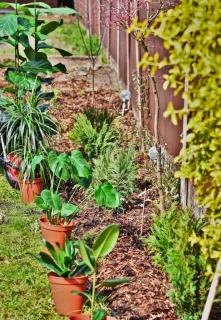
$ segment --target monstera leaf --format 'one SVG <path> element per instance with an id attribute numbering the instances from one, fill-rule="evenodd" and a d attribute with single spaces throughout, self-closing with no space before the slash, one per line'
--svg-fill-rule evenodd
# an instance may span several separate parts
<path id="1" fill-rule="evenodd" d="M 16 32 L 18 28 L 18 20 L 17 16 L 13 15 L 5 15 L 0 17 L 0 37 L 3 37 L 10 36 L 16 33 Z"/>
<path id="2" fill-rule="evenodd" d="M 111 184 L 107 182 L 106 182 L 101 185 L 97 186 L 95 190 L 95 197 L 96 203 L 100 206 L 112 209 L 116 208 L 120 206 L 120 197 L 119 193 L 115 190 Z"/>

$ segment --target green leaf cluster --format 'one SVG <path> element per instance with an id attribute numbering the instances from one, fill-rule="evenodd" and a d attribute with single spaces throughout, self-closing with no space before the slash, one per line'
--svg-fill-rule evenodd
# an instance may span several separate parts
<path id="1" fill-rule="evenodd" d="M 90 273 L 90 270 L 84 262 L 79 261 L 78 250 L 75 243 L 69 240 L 65 241 L 65 246 L 64 250 L 58 243 L 55 247 L 48 242 L 44 240 L 41 241 L 47 250 L 48 253 L 42 251 L 39 256 L 32 255 L 38 263 L 49 271 L 55 273 L 57 276 L 62 277 L 72 278 L 78 275 L 86 275 Z"/>
<path id="2" fill-rule="evenodd" d="M 217 259 L 221 258 L 221 250 L 213 252 L 213 248 L 219 248 L 220 237 L 221 195 L 220 189 L 221 185 L 221 91 L 221 79 L 219 66 L 221 62 L 220 48 L 221 42 L 221 2 L 217 0 L 211 1 L 199 0 L 182 0 L 178 6 L 160 14 L 151 28 L 151 32 L 162 39 L 165 47 L 169 53 L 169 57 L 159 61 L 159 55 L 155 60 L 149 55 L 144 56 L 142 62 L 143 66 L 150 66 L 158 69 L 168 64 L 169 70 L 165 77 L 164 88 L 170 87 L 175 90 L 175 94 L 183 92 L 182 97 L 188 100 L 188 110 L 174 108 L 172 101 L 168 106 L 165 116 L 171 117 L 172 123 L 177 124 L 184 114 L 188 116 L 188 125 L 187 148 L 181 152 L 177 159 L 181 164 L 181 170 L 177 173 L 177 177 L 184 177 L 192 180 L 195 187 L 199 206 L 204 207 L 214 230 L 214 236 L 204 228 L 204 240 L 200 241 L 203 251 L 207 258 L 212 257 Z M 188 91 L 184 92 L 185 78 L 188 83 Z"/>
<path id="3" fill-rule="evenodd" d="M 122 204 L 126 202 L 131 194 L 135 191 L 136 177 L 137 172 L 136 157 L 136 151 L 134 146 L 127 148 L 121 147 L 116 143 L 111 147 L 107 148 L 104 152 L 100 154 L 98 158 L 93 160 L 93 179 L 92 183 L 91 188 L 94 189 L 96 185 L 107 181 L 113 185 L 120 193 L 121 201 Z"/>
<path id="4" fill-rule="evenodd" d="M 189 211 L 178 210 L 173 208 L 159 215 L 155 214 L 153 218 L 153 225 L 151 229 L 151 234 L 148 238 L 144 240 L 150 252 L 155 254 L 154 259 L 155 264 L 167 273 L 171 284 L 171 288 L 167 295 L 170 297 L 171 302 L 175 304 L 178 315 L 183 320 L 199 320 L 205 303 L 210 286 L 209 278 L 205 274 L 207 266 L 206 261 L 201 253 L 199 244 L 191 244 L 190 238 L 193 232 L 198 235 L 201 235 L 204 224 L 201 219 L 195 219 Z"/>
<path id="5" fill-rule="evenodd" d="M 70 56 L 71 54 L 63 49 L 55 48 L 45 42 L 47 39 L 49 34 L 54 31 L 63 24 L 63 20 L 53 21 L 42 20 L 41 16 L 44 14 L 51 14 L 56 13 L 60 15 L 77 13 L 73 10 L 68 8 L 52 8 L 48 5 L 40 2 L 25 4 L 1 2 L 0 8 L 7 8 L 9 7 L 13 9 L 12 13 L 0 17 L 0 41 L 9 45 L 12 46 L 15 52 L 15 62 L 6 73 L 7 74 L 10 69 L 10 75 L 6 76 L 6 78 L 10 84 L 14 85 L 18 91 L 30 91 L 39 88 L 43 80 L 43 77 L 38 77 L 37 82 L 35 81 L 38 74 L 41 73 L 47 74 L 62 71 L 66 71 L 64 65 L 60 64 L 53 66 L 48 59 L 47 54 L 43 51 L 45 48 L 57 50 L 62 56 Z"/>
<path id="6" fill-rule="evenodd" d="M 63 203 L 62 199 L 58 194 L 46 189 L 44 189 L 41 193 L 41 195 L 36 198 L 35 202 L 39 208 L 43 210 L 44 213 L 46 213 L 48 221 L 52 224 L 59 224 L 59 225 L 63 222 L 64 225 L 69 223 L 73 218 L 80 210 L 81 209 L 77 206 L 70 203 Z"/>
<path id="7" fill-rule="evenodd" d="M 7 115 L 7 120 L 2 126 L 1 130 L 4 137 L 7 153 L 12 152 L 22 150 L 25 158 L 29 150 L 35 154 L 39 149 L 45 149 L 48 143 L 51 136 L 57 133 L 57 124 L 55 120 L 47 113 L 42 111 L 42 108 L 46 106 L 42 101 L 41 96 L 33 94 L 30 96 L 25 96 L 15 100 L 10 98 L 8 99 L 2 99 L 0 102 L 0 107 L 3 112 Z"/>
<path id="8" fill-rule="evenodd" d="M 119 235 L 120 230 L 118 224 L 113 224 L 108 226 L 103 230 L 100 233 L 96 238 L 91 249 L 82 239 L 78 244 L 81 256 L 84 263 L 91 269 L 92 273 L 93 281 L 91 291 L 83 294 L 87 299 L 90 303 L 90 311 L 91 319 L 93 320 L 97 319 L 104 320 L 107 314 L 106 310 L 95 310 L 95 299 L 97 294 L 97 290 L 103 288 L 113 288 L 121 284 L 127 283 L 131 280 L 128 278 L 116 278 L 112 279 L 104 280 L 97 284 L 97 274 L 99 271 L 99 264 L 100 260 L 104 258 L 112 252 L 116 245 Z M 76 294 L 80 294 L 80 292 L 73 292 Z"/>
<path id="9" fill-rule="evenodd" d="M 113 146 L 116 141 L 119 137 L 119 130 L 117 130 L 116 125 L 112 125 L 113 121 L 112 115 L 102 109 L 98 111 L 94 111 L 90 108 L 89 110 L 84 112 L 85 113 L 80 114 L 75 117 L 75 122 L 73 130 L 69 134 L 70 139 L 79 144 L 81 144 L 87 157 L 90 161 L 94 158 L 96 158 L 102 153 L 109 147 Z"/>

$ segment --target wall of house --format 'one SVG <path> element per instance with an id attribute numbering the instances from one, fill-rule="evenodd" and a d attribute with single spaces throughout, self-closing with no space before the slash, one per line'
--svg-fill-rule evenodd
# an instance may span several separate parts
<path id="1" fill-rule="evenodd" d="M 136 74 L 139 69 L 139 62 L 142 56 L 142 51 L 135 40 L 124 32 L 118 30 L 112 26 L 108 26 L 107 21 L 103 21 L 99 4 L 102 3 L 106 5 L 105 12 L 110 11 L 109 2 L 93 0 L 75 0 L 76 8 L 82 15 L 87 17 L 86 22 L 87 28 L 91 25 L 92 33 L 99 35 L 103 35 L 103 43 L 107 50 L 107 54 L 115 61 L 119 77 L 125 85 L 125 88 L 129 88 L 132 94 L 132 105 L 135 116 L 139 117 L 138 99 L 139 95 L 137 94 L 136 85 L 134 79 Z M 180 138 L 182 131 L 182 122 L 178 126 L 174 126 L 169 119 L 165 119 L 163 115 L 169 101 L 173 101 L 174 105 L 178 107 L 183 105 L 183 102 L 180 96 L 174 97 L 172 90 L 168 89 L 165 91 L 163 88 L 163 74 L 167 71 L 165 70 L 156 73 L 157 86 L 159 94 L 161 107 L 159 123 L 160 138 L 162 146 L 167 150 L 170 155 L 174 156 L 178 154 L 181 147 Z M 149 88 L 148 101 L 144 107 L 146 131 L 147 130 L 153 133 L 154 105 L 154 99 L 152 89 Z M 147 41 L 151 53 L 159 52 L 161 58 L 167 54 L 160 39 L 151 36 Z M 159 5 L 159 1 L 152 0 L 151 4 L 153 9 Z M 140 12 L 139 15 L 145 18 L 145 12 Z M 169 3 L 173 5 L 178 2 L 175 0 Z M 117 4 L 117 0 L 112 0 Z"/>

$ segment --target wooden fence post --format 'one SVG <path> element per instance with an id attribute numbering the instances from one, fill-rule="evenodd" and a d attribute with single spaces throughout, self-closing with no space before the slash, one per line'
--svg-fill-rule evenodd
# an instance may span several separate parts
<path id="1" fill-rule="evenodd" d="M 188 183 L 186 178 L 181 178 L 180 183 L 180 192 L 181 204 L 184 209 L 187 205 L 187 191 Z M 182 141 L 182 149 L 185 150 L 187 145 L 187 132 L 188 116 L 186 113 L 183 117 L 183 122 Z M 189 86 L 188 79 L 188 72 L 185 77 L 185 83 L 184 92 L 187 93 L 188 91 L 188 84 Z M 188 111 L 188 99 L 187 96 L 184 100 L 184 111 Z"/>
<path id="2" fill-rule="evenodd" d="M 117 73 L 119 79 L 120 76 L 120 29 L 121 28 L 117 27 L 117 49 L 116 47 L 117 53 Z M 120 6 L 119 0 L 117 0 L 117 9 L 119 12 Z"/>

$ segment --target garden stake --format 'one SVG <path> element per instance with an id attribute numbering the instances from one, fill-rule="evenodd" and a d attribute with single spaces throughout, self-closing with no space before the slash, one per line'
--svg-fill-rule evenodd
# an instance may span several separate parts
<path id="1" fill-rule="evenodd" d="M 218 287 L 220 274 L 221 270 L 221 260 L 220 258 L 217 264 L 216 270 L 213 278 L 207 299 L 203 312 L 201 319 L 202 320 L 208 320 L 209 318 L 213 303 L 213 302 L 215 298 L 216 292 Z"/>
<path id="2" fill-rule="evenodd" d="M 143 232 L 144 218 L 145 205 L 146 201 L 146 190 L 147 192 L 146 187 L 144 193 L 144 198 L 142 210 L 141 221 L 141 222 L 140 236 L 142 236 Z"/>

